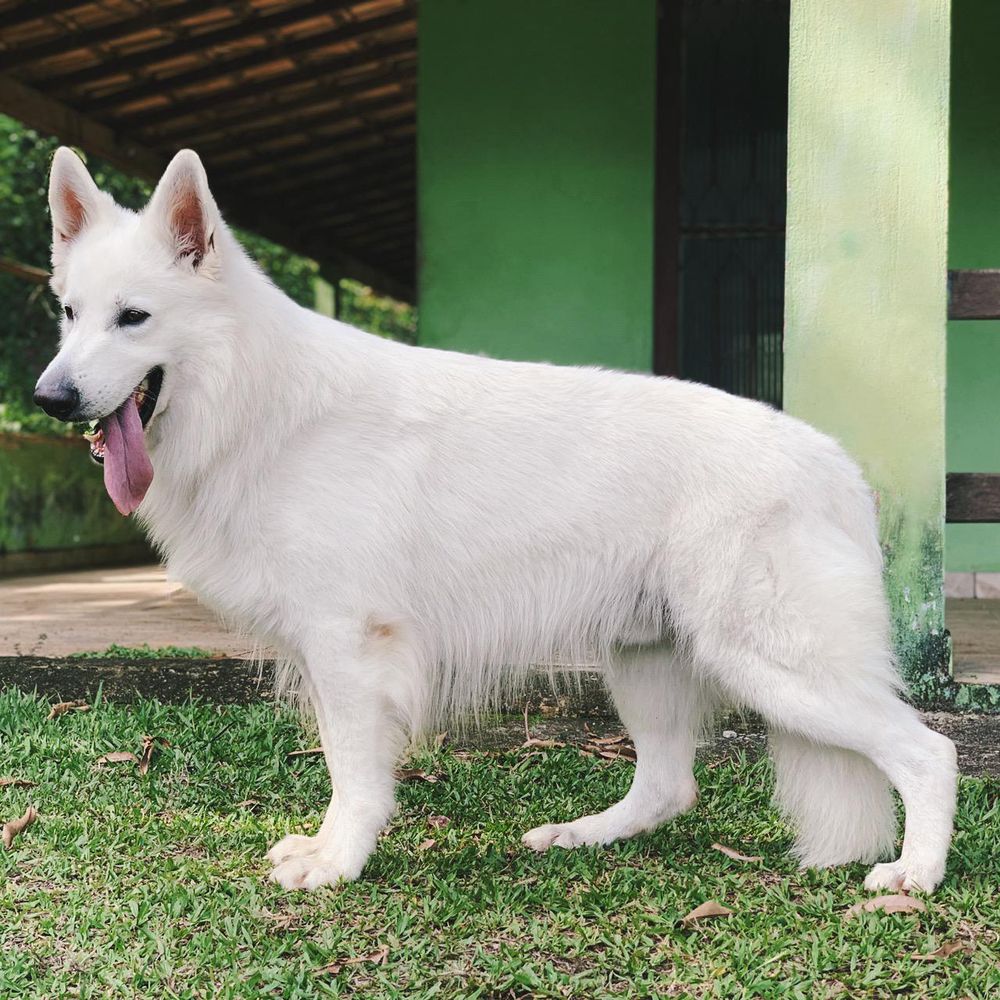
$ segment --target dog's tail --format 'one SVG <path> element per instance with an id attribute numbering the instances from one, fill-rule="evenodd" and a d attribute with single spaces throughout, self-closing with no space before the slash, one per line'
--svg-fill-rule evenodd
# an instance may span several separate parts
<path id="1" fill-rule="evenodd" d="M 783 732 L 772 732 L 768 740 L 776 771 L 775 802 L 797 831 L 793 853 L 804 867 L 827 867 L 858 861 L 873 863 L 888 854 L 895 844 L 897 825 L 895 804 L 887 778 L 868 759 L 854 752 L 819 744 L 800 736 Z"/>

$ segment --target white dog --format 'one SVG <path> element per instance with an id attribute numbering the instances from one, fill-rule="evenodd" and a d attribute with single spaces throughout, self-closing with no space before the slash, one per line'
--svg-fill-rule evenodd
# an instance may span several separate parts
<path id="1" fill-rule="evenodd" d="M 408 346 L 371 336 L 301 308 L 276 289 L 247 258 L 219 215 L 198 156 L 184 150 L 171 162 L 143 214 L 126 211 L 97 189 L 78 157 L 64 147 L 55 155 L 51 177 L 53 288 L 65 308 L 61 349 L 38 382 L 35 401 L 60 419 L 101 421 L 91 443 L 118 509 L 137 513 L 175 576 L 231 622 L 284 652 L 315 709 L 334 792 L 318 834 L 283 838 L 269 853 L 275 880 L 292 889 L 358 878 L 394 808 L 393 768 L 408 739 L 449 713 L 475 711 L 540 663 L 598 662 L 639 755 L 634 780 L 625 798 L 599 814 L 531 829 L 523 841 L 534 850 L 607 843 L 653 829 L 691 807 L 698 795 L 692 769 L 696 735 L 707 713 L 721 703 L 756 709 L 770 724 L 779 802 L 798 830 L 797 857 L 809 867 L 877 860 L 894 847 L 893 784 L 907 809 L 900 859 L 874 867 L 866 887 L 934 890 L 944 874 L 956 798 L 956 752 L 898 697 L 873 499 L 857 467 L 833 440 L 772 408 L 699 385 L 633 374 L 500 361 Z"/>

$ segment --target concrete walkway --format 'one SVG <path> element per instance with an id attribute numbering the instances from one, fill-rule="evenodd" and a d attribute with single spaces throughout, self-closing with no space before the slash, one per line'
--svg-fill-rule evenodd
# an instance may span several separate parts
<path id="1" fill-rule="evenodd" d="M 250 643 L 227 632 L 209 610 L 200 605 L 194 597 L 178 585 L 167 581 L 163 567 L 152 565 L 0 579 L 0 656 L 31 656 L 58 657 L 78 652 L 101 651 L 110 645 L 162 647 L 166 646 L 197 647 L 232 657 L 244 658 L 250 655 Z"/>

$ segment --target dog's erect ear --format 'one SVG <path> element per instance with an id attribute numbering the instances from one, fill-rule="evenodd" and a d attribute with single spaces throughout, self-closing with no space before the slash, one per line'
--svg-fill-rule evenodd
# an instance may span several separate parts
<path id="1" fill-rule="evenodd" d="M 197 154 L 190 150 L 180 150 L 168 165 L 156 188 L 145 213 L 174 251 L 176 259 L 186 261 L 194 268 L 200 267 L 215 251 L 215 234 L 220 220 L 218 211 L 208 186 L 205 170 Z"/>
<path id="2" fill-rule="evenodd" d="M 107 196 L 99 190 L 78 155 L 67 147 L 59 147 L 55 153 L 51 167 L 49 189 L 49 203 L 53 227 L 52 248 L 52 261 L 54 270 L 58 267 L 67 248 L 88 224 L 93 223 L 106 206 Z"/>

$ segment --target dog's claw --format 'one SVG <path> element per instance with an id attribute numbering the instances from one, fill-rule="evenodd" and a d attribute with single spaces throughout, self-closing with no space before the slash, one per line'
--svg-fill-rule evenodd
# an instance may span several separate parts
<path id="1" fill-rule="evenodd" d="M 272 871 L 270 878 L 287 890 L 314 890 L 325 885 L 335 885 L 342 882 L 354 881 L 360 874 L 360 870 L 356 872 L 347 871 L 335 861 L 326 859 L 321 855 L 316 854 L 306 857 L 293 858 L 279 865 Z"/>
<path id="2" fill-rule="evenodd" d="M 866 878 L 864 884 L 865 889 L 869 891 L 888 890 L 894 892 L 934 892 L 943 877 L 943 872 L 931 871 L 926 866 L 914 865 L 899 861 L 879 864 L 874 866 Z"/>
<path id="3" fill-rule="evenodd" d="M 291 859 L 315 853 L 319 846 L 317 837 L 294 834 L 290 834 L 274 844 L 267 854 L 267 859 L 276 867 Z"/>

